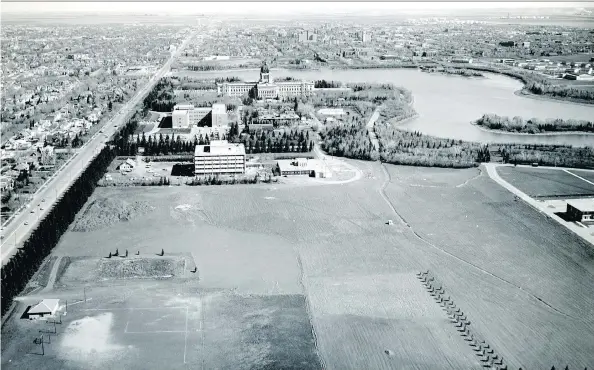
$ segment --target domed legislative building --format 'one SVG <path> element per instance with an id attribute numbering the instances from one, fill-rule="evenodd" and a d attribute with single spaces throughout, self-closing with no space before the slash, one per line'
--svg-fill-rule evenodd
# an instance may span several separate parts
<path id="1" fill-rule="evenodd" d="M 265 61 L 260 70 L 260 79 L 256 82 L 250 82 L 246 81 L 238 82 L 226 82 L 217 84 L 218 94 L 226 96 L 235 97 L 251 96 L 260 99 L 269 99 L 299 96 L 308 96 L 313 94 L 314 88 L 314 82 L 298 80 L 295 80 L 274 82 L 270 75 L 270 71 L 268 66 Z"/>

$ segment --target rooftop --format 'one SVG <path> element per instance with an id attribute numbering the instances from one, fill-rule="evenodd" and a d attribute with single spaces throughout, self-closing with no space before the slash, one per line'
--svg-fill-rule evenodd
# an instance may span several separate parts
<path id="1" fill-rule="evenodd" d="M 59 299 L 44 299 L 44 300 L 40 302 L 40 303 L 33 307 L 28 311 L 28 314 L 52 313 L 58 309 L 59 305 Z"/>
<path id="2" fill-rule="evenodd" d="M 300 158 L 285 160 L 279 160 L 277 161 L 279 168 L 281 172 L 290 171 L 318 171 L 323 170 L 324 166 L 319 160 L 314 159 Z"/>
<path id="3" fill-rule="evenodd" d="M 230 143 L 226 140 L 212 140 L 209 145 L 197 145 L 195 149 L 195 156 L 206 156 L 229 155 L 245 155 L 245 149 L 243 144 L 236 144 Z"/>
<path id="4" fill-rule="evenodd" d="M 591 199 L 577 199 L 569 200 L 568 199 L 567 204 L 581 211 L 594 211 L 594 198 Z"/>

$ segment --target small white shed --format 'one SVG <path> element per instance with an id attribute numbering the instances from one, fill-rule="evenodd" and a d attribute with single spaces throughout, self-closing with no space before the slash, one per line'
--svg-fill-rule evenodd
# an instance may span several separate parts
<path id="1" fill-rule="evenodd" d="M 58 311 L 59 307 L 59 299 L 44 299 L 39 303 L 31 308 L 27 313 L 27 314 L 30 319 L 41 318 L 45 316 L 49 316 L 53 315 Z"/>

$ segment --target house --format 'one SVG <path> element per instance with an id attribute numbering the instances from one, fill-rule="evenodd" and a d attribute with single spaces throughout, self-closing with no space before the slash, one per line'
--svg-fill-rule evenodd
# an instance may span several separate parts
<path id="1" fill-rule="evenodd" d="M 14 187 L 14 180 L 12 177 L 6 176 L 0 176 L 0 188 L 3 192 L 12 190 Z"/>
<path id="2" fill-rule="evenodd" d="M 14 170 L 19 171 L 29 171 L 30 167 L 29 164 L 25 163 L 20 163 L 14 167 Z"/>
<path id="3" fill-rule="evenodd" d="M 29 319 L 42 318 L 46 316 L 52 316 L 58 311 L 59 307 L 59 299 L 44 299 L 38 304 L 32 307 L 27 313 Z"/>
<path id="4" fill-rule="evenodd" d="M 41 164 L 45 166 L 54 166 L 55 164 L 55 160 L 54 147 L 49 145 L 40 149 L 41 153 Z"/>
<path id="5" fill-rule="evenodd" d="M 134 169 L 136 165 L 133 159 L 128 159 L 120 165 L 117 169 L 118 170 L 125 172 L 129 172 L 133 170 Z"/>

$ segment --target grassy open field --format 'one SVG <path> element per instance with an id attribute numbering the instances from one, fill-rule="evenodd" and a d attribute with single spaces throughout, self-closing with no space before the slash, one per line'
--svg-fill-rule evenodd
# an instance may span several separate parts
<path id="1" fill-rule="evenodd" d="M 424 242 L 423 250 L 435 252 L 425 254 L 424 262 L 440 279 L 450 294 L 473 322 L 474 330 L 487 339 L 507 361 L 510 368 L 545 368 L 565 366 L 581 368 L 594 364 L 594 256 L 594 250 L 586 243 L 545 216 L 538 213 L 522 202 L 514 201 L 513 195 L 491 181 L 488 176 L 477 169 L 458 171 L 396 167 L 390 166 L 389 170 L 393 181 L 387 188 L 387 194 L 399 212 Z M 468 181 L 472 172 L 478 176 Z"/>
<path id="2" fill-rule="evenodd" d="M 489 342 L 510 368 L 584 368 L 594 362 L 594 249 L 514 197 L 477 169 L 459 170 L 387 166 L 391 181 L 382 192 L 386 176 L 379 163 L 348 161 L 365 174 L 358 181 L 336 185 L 304 185 L 298 181 L 269 185 L 186 187 L 98 188 L 54 252 L 70 259 L 49 297 L 75 302 L 82 299 L 84 286 L 88 302 L 69 304 L 68 313 L 44 356 L 27 355 L 37 347 L 31 341 L 43 323 L 12 319 L 2 330 L 2 366 L 8 369 L 87 369 L 102 368 L 125 369 L 169 368 L 288 369 L 479 369 L 482 363 L 415 276 L 418 271 L 431 270 L 472 323 L 472 330 Z M 131 257 L 104 257 L 117 248 L 121 255 L 127 248 Z M 19 312 L 41 296 L 24 297 Z M 136 259 L 139 270 L 122 266 Z M 123 212 L 136 204 L 141 211 Z M 115 215 L 106 220 L 103 212 Z M 401 222 L 395 210 L 407 221 Z M 164 257 L 156 256 L 164 248 Z"/>
<path id="3" fill-rule="evenodd" d="M 562 170 L 519 167 L 500 167 L 496 170 L 502 178 L 525 193 L 533 197 L 539 198 L 566 196 L 590 196 L 594 195 L 594 185 L 584 181 Z"/>

